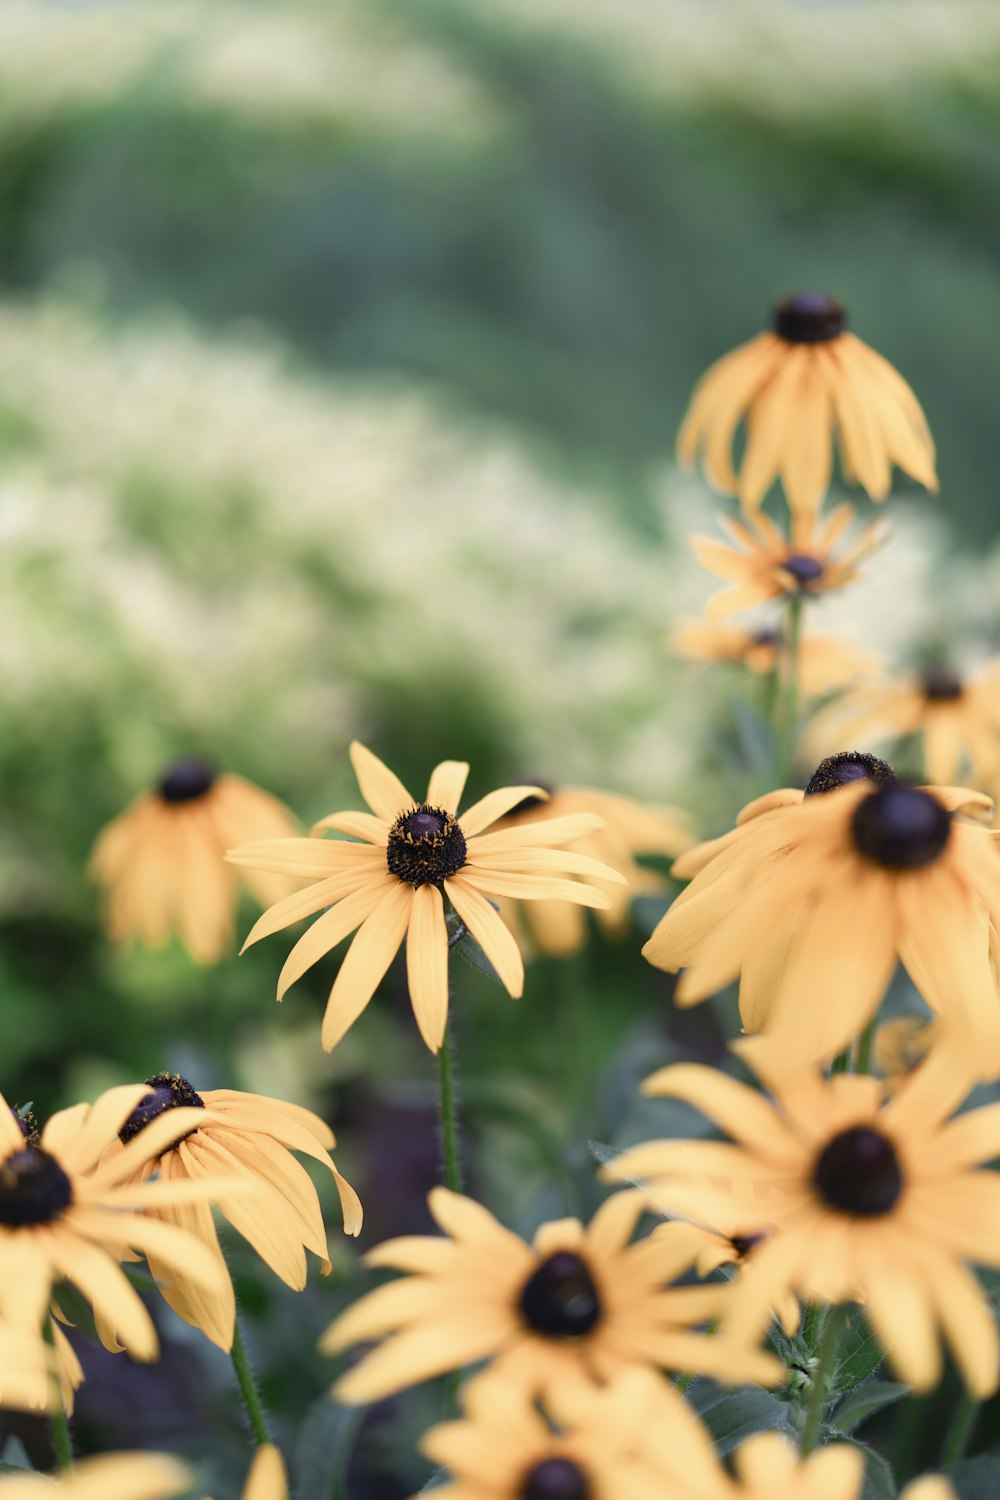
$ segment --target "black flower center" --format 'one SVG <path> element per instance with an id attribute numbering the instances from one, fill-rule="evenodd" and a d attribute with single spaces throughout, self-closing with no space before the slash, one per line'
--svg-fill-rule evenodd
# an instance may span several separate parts
<path id="1" fill-rule="evenodd" d="M 857 1126 L 838 1134 L 824 1147 L 815 1164 L 813 1180 L 818 1193 L 828 1206 L 854 1216 L 875 1217 L 890 1213 L 899 1198 L 904 1186 L 903 1173 L 893 1144 L 876 1130 L 866 1126 Z"/>
<path id="2" fill-rule="evenodd" d="M 125 1145 L 154 1120 L 171 1108 L 193 1107 L 204 1108 L 204 1101 L 187 1080 L 178 1074 L 161 1073 L 144 1080 L 151 1091 L 142 1098 L 119 1130 L 119 1138 Z"/>
<path id="3" fill-rule="evenodd" d="M 757 629 L 751 635 L 750 640 L 752 645 L 756 647 L 769 646 L 777 646 L 781 639 L 781 634 L 778 629 L 771 627 Z"/>
<path id="4" fill-rule="evenodd" d="M 189 756 L 178 759 L 170 766 L 159 782 L 158 791 L 164 801 L 173 804 L 195 800 L 207 794 L 214 784 L 217 775 L 211 765 L 199 757 Z"/>
<path id="5" fill-rule="evenodd" d="M 38 1135 L 37 1121 L 33 1111 L 29 1108 L 16 1108 L 9 1106 L 10 1112 L 18 1126 L 23 1138 L 30 1143 L 34 1143 L 37 1139 Z"/>
<path id="6" fill-rule="evenodd" d="M 841 303 L 833 298 L 817 292 L 801 292 L 777 302 L 774 320 L 774 331 L 780 337 L 792 343 L 819 343 L 833 340 L 842 334 L 846 323 L 846 313 Z"/>
<path id="7" fill-rule="evenodd" d="M 851 829 L 856 849 L 865 857 L 889 870 L 912 870 L 930 865 L 941 855 L 948 843 L 951 831 L 951 814 L 929 792 L 897 783 L 879 787 L 859 803 L 852 818 Z"/>
<path id="8" fill-rule="evenodd" d="M 802 588 L 817 581 L 823 577 L 825 570 L 823 562 L 813 556 L 806 554 L 792 554 L 785 558 L 781 565 L 782 569 L 792 575 L 798 585 Z"/>
<path id="9" fill-rule="evenodd" d="M 547 798 L 532 794 L 524 798 L 504 816 L 510 820 L 546 805 Z M 551 797 L 555 793 L 555 788 L 552 784 L 541 778 L 528 777 L 518 784 L 529 785 L 539 787 Z"/>
<path id="10" fill-rule="evenodd" d="M 954 701 L 962 697 L 965 686 L 957 673 L 945 667 L 931 667 L 924 670 L 921 676 L 921 689 L 925 698 L 934 702 Z"/>
<path id="11" fill-rule="evenodd" d="M 570 1459 L 556 1457 L 541 1461 L 530 1469 L 524 1477 L 519 1493 L 519 1500 L 589 1500 L 592 1492 L 588 1476 Z"/>
<path id="12" fill-rule="evenodd" d="M 457 820 L 446 811 L 426 805 L 422 805 L 400 816 L 391 829 L 387 844 L 387 863 L 389 871 L 403 881 L 414 886 L 429 884 L 439 885 L 446 879 L 456 874 L 465 864 L 467 849 L 465 837 Z"/>
<path id="13" fill-rule="evenodd" d="M 584 1260 L 573 1251 L 559 1251 L 552 1254 L 538 1266 L 523 1287 L 519 1301 L 519 1310 L 526 1324 L 534 1331 L 549 1337 L 577 1338 L 589 1334 L 601 1320 L 602 1310 L 599 1292 Z"/>
<path id="14" fill-rule="evenodd" d="M 897 779 L 891 768 L 883 761 L 871 755 L 855 751 L 844 751 L 824 759 L 815 770 L 805 788 L 805 796 L 827 793 L 865 778 L 878 786 L 894 785 Z"/>
<path id="15" fill-rule="evenodd" d="M 29 1144 L 7 1158 L 0 1166 L 0 1224 L 16 1227 L 49 1223 L 56 1219 L 73 1202 L 73 1191 L 70 1179 L 57 1160 L 38 1145 Z"/>
<path id="16" fill-rule="evenodd" d="M 730 1243 L 737 1256 L 742 1260 L 759 1244 L 768 1237 L 763 1231 L 744 1235 L 736 1234 L 729 1236 Z"/>

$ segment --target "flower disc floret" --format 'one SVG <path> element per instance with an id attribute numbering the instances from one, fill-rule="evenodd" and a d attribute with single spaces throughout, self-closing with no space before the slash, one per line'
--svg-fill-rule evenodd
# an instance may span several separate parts
<path id="1" fill-rule="evenodd" d="M 819 581 L 823 577 L 825 570 L 823 562 L 816 557 L 806 554 L 793 553 L 786 558 L 782 565 L 783 569 L 792 576 L 801 589 Z"/>
<path id="2" fill-rule="evenodd" d="M 872 755 L 856 751 L 844 751 L 826 758 L 816 767 L 805 788 L 805 796 L 827 793 L 861 780 L 868 780 L 879 786 L 888 786 L 896 783 L 896 777 L 891 767 L 884 761 Z"/>
<path id="3" fill-rule="evenodd" d="M 456 818 L 442 808 L 422 804 L 397 818 L 388 835 L 386 859 L 389 872 L 411 886 L 439 885 L 460 871 L 467 860 L 467 846 L 465 836 Z"/>
<path id="4" fill-rule="evenodd" d="M 919 869 L 934 863 L 947 847 L 951 835 L 952 818 L 948 810 L 927 791 L 898 784 L 879 787 L 859 803 L 851 819 L 851 835 L 859 853 L 886 869 L 895 870 Z"/>
<path id="5" fill-rule="evenodd" d="M 790 343 L 811 344 L 831 341 L 842 334 L 846 325 L 846 311 L 837 299 L 821 293 L 807 291 L 791 295 L 777 303 L 774 321 L 774 331 L 781 338 Z"/>
<path id="6" fill-rule="evenodd" d="M 173 804 L 192 801 L 207 795 L 216 782 L 216 772 L 210 764 L 200 757 L 187 756 L 179 759 L 170 766 L 159 782 L 157 790 L 164 801 Z"/>
<path id="7" fill-rule="evenodd" d="M 19 1226 L 53 1223 L 73 1202 L 73 1190 L 69 1177 L 54 1157 L 38 1145 L 27 1145 L 7 1158 L 0 1167 L 0 1225 Z"/>
<path id="8" fill-rule="evenodd" d="M 520 1492 L 521 1500 L 590 1500 L 592 1490 L 587 1474 L 571 1459 L 555 1457 L 546 1459 L 537 1464 L 526 1474 Z"/>
<path id="9" fill-rule="evenodd" d="M 125 1145 L 155 1119 L 170 1108 L 205 1108 L 204 1100 L 181 1074 L 160 1073 L 145 1080 L 150 1091 L 139 1103 L 119 1130 L 119 1138 Z"/>
<path id="10" fill-rule="evenodd" d="M 519 1298 L 519 1310 L 526 1324 L 536 1332 L 549 1337 L 579 1338 L 591 1333 L 602 1317 L 601 1299 L 596 1285 L 586 1262 L 573 1251 L 558 1251 L 542 1262 L 526 1282 Z"/>
<path id="11" fill-rule="evenodd" d="M 891 1212 L 899 1199 L 904 1187 L 903 1171 L 893 1143 L 882 1133 L 867 1126 L 856 1126 L 840 1133 L 827 1143 L 818 1156 L 814 1173 L 815 1187 L 826 1204 L 849 1215 L 867 1218 L 883 1216 Z"/>
<path id="12" fill-rule="evenodd" d="M 964 693 L 964 683 L 958 673 L 946 667 L 939 667 L 926 668 L 921 676 L 921 686 L 925 698 L 932 702 L 953 702 L 961 699 Z"/>

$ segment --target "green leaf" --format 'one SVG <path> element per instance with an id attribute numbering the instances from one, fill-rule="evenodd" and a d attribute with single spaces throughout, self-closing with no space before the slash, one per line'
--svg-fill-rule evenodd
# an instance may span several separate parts
<path id="1" fill-rule="evenodd" d="M 903 1398 L 909 1393 L 910 1388 L 906 1384 L 884 1381 L 871 1381 L 847 1395 L 837 1408 L 829 1424 L 839 1433 L 850 1434 L 877 1412 Z"/>
<path id="2" fill-rule="evenodd" d="M 295 1445 L 294 1468 L 298 1478 L 296 1492 L 297 1500 L 328 1500 L 341 1494 L 344 1473 L 363 1413 L 360 1409 L 341 1406 L 329 1395 L 324 1395 L 311 1405 L 299 1430 Z"/>
<path id="3" fill-rule="evenodd" d="M 713 1437 L 720 1456 L 727 1455 L 747 1438 L 758 1432 L 773 1430 L 789 1431 L 788 1404 L 770 1392 L 751 1387 L 730 1391 L 716 1387 L 700 1388 L 697 1382 L 689 1390 L 689 1398 L 698 1411 Z"/>
<path id="4" fill-rule="evenodd" d="M 984 1454 L 974 1458 L 961 1460 L 947 1467 L 945 1472 L 955 1488 L 960 1500 L 995 1500 L 1000 1493 L 1000 1457 L 994 1454 Z"/>
<path id="5" fill-rule="evenodd" d="M 897 1488 L 892 1468 L 886 1460 L 874 1450 L 861 1443 L 852 1441 L 852 1445 L 862 1450 L 865 1458 L 865 1480 L 859 1500 L 896 1500 Z"/>
<path id="6" fill-rule="evenodd" d="M 7 1439 L 0 1454 L 0 1465 L 5 1470 L 32 1470 L 33 1466 L 21 1439 L 15 1435 L 11 1435 Z"/>
<path id="7" fill-rule="evenodd" d="M 855 1308 L 850 1314 L 840 1340 L 837 1353 L 837 1363 L 832 1390 L 836 1393 L 850 1392 L 869 1381 L 883 1362 L 884 1352 L 860 1310 Z"/>

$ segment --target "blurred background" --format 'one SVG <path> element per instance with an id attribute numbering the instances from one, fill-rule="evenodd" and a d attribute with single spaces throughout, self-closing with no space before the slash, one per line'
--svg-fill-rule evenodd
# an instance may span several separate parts
<path id="1" fill-rule="evenodd" d="M 672 464 L 673 439 L 691 387 L 707 363 L 763 327 L 776 294 L 813 286 L 845 300 L 853 328 L 897 365 L 923 400 L 939 445 L 942 497 L 931 503 L 901 485 L 889 506 L 896 536 L 869 580 L 817 618 L 900 665 L 934 639 L 979 656 L 997 647 L 996 347 L 1000 316 L 1000 10 L 992 0 L 736 4 L 713 0 L 78 0 L 3 0 L 0 15 L 0 948 L 2 1088 L 43 1113 L 114 1083 L 177 1067 L 198 1086 L 243 1086 L 312 1105 L 333 1122 L 368 1216 L 361 1246 L 426 1223 L 421 1200 L 437 1175 L 433 1064 L 419 1044 L 397 976 L 331 1059 L 319 1051 L 318 1023 L 335 960 L 273 1002 L 284 937 L 204 971 L 180 951 L 111 953 L 84 870 L 95 833 L 182 752 L 199 751 L 279 794 L 307 821 L 356 802 L 345 746 L 358 735 L 416 787 L 443 757 L 469 758 L 474 796 L 508 779 L 586 783 L 685 808 L 714 832 L 758 785 L 735 669 L 700 670 L 670 661 L 665 634 L 715 588 L 685 550 L 685 532 L 712 529 L 719 502 Z M 639 959 L 640 938 L 664 906 L 649 901 L 627 943 L 535 965 L 519 1006 L 469 967 L 453 985 L 474 1191 L 520 1228 L 595 1202 L 588 1142 L 638 1134 L 633 1083 L 668 1054 L 721 1055 L 722 1012 L 670 1013 L 668 980 Z M 83 1445 L 165 1443 L 211 1459 L 218 1500 L 239 1492 L 246 1452 L 225 1359 L 163 1310 L 164 1361 L 144 1371 L 94 1352 L 78 1408 Z M 332 1371 L 312 1351 L 316 1334 L 350 1294 L 355 1246 L 339 1250 L 334 1278 L 296 1297 L 232 1246 L 251 1344 L 304 1500 L 326 1500 L 347 1452 L 323 1394 Z M 411 1440 L 442 1408 L 432 1389 L 374 1414 L 349 1464 L 346 1493 L 395 1500 L 427 1478 Z M 45 1456 L 31 1422 L 4 1421 Z"/>

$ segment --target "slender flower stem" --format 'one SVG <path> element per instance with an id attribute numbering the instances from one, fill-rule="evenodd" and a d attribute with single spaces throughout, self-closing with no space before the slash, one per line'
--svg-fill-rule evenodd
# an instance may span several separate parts
<path id="1" fill-rule="evenodd" d="M 272 1441 L 268 1428 L 266 1415 L 261 1395 L 246 1354 L 237 1313 L 235 1324 L 231 1357 L 241 1396 L 255 1441 L 258 1447 L 269 1445 Z"/>
<path id="2" fill-rule="evenodd" d="M 59 1468 L 67 1471 L 73 1468 L 74 1460 L 72 1442 L 66 1411 L 60 1395 L 59 1404 L 50 1415 L 53 1444 Z M 55 1347 L 54 1327 L 51 1318 L 45 1323 L 44 1334 L 46 1341 L 51 1347 Z"/>
<path id="3" fill-rule="evenodd" d="M 819 1436 L 823 1411 L 828 1395 L 827 1389 L 833 1369 L 838 1344 L 844 1321 L 845 1311 L 842 1307 L 832 1307 L 828 1312 L 815 1368 L 811 1393 L 801 1433 L 800 1450 L 805 1457 L 816 1447 Z"/>
<path id="4" fill-rule="evenodd" d="M 439 1090 L 439 1109 L 444 1183 L 453 1192 L 461 1192 L 463 1184 L 459 1140 L 459 1128 L 455 1081 L 454 1047 L 451 1026 L 449 1022 L 438 1056 Z"/>
<path id="5" fill-rule="evenodd" d="M 941 1465 L 945 1466 L 963 1457 L 971 1437 L 974 1426 L 980 1410 L 980 1403 L 975 1400 L 966 1392 L 956 1411 L 947 1433 L 942 1451 Z"/>
<path id="6" fill-rule="evenodd" d="M 859 1035 L 856 1042 L 856 1063 L 855 1072 L 862 1074 L 869 1074 L 872 1070 L 873 1047 L 876 1022 L 876 1017 L 874 1017 Z"/>
<path id="7" fill-rule="evenodd" d="M 787 600 L 784 647 L 779 667 L 780 689 L 776 709 L 777 754 L 776 761 L 776 784 L 783 787 L 788 784 L 794 765 L 799 696 L 800 654 L 803 601 L 799 595 L 791 594 Z"/>

